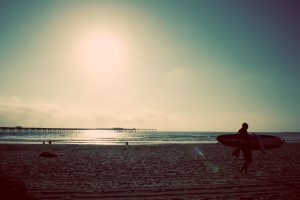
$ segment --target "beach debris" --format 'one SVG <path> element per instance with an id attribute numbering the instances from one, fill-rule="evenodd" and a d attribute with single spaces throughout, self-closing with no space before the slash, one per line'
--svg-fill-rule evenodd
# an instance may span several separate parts
<path id="1" fill-rule="evenodd" d="M 39 154 L 39 158 L 40 157 L 52 158 L 59 157 L 59 155 L 53 153 L 47 152 L 43 152 Z"/>

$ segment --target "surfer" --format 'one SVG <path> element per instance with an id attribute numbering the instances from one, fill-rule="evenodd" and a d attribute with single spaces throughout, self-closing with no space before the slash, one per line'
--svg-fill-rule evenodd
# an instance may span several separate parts
<path id="1" fill-rule="evenodd" d="M 246 142 L 246 143 L 241 149 L 241 150 L 243 153 L 244 158 L 244 162 L 241 168 L 240 167 L 240 172 L 243 174 L 245 171 L 245 174 L 248 174 L 248 166 L 252 161 L 252 154 L 250 144 L 251 140 L 247 130 L 248 128 L 248 124 L 243 122 L 242 127 L 238 132 L 241 136 Z"/>

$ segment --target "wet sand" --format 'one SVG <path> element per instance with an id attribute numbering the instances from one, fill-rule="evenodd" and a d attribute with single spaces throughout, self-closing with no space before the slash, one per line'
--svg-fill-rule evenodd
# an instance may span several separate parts
<path id="1" fill-rule="evenodd" d="M 256 151 L 253 155 L 253 162 L 249 168 L 250 175 L 241 175 L 238 170 L 242 163 L 242 154 L 238 160 L 231 156 L 232 149 L 219 144 L 154 145 L 140 146 L 107 146 L 85 145 L 11 145 L 1 144 L 0 149 L 0 171 L 13 175 L 24 181 L 29 194 L 39 199 L 175 199 L 286 199 L 300 199 L 300 144 L 285 144 L 280 148 L 269 151 L 264 155 Z M 54 158 L 38 157 L 41 152 L 50 152 L 61 156 Z"/>

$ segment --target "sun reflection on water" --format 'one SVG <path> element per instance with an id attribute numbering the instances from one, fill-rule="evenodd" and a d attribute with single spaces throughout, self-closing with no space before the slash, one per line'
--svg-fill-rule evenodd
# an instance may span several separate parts
<path id="1" fill-rule="evenodd" d="M 91 139 L 110 138 L 118 138 L 118 136 L 116 132 L 108 130 L 85 130 L 81 135 L 82 138 Z"/>

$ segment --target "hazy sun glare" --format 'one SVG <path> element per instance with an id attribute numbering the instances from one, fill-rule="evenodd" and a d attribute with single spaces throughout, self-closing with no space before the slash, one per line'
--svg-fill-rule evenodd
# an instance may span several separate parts
<path id="1" fill-rule="evenodd" d="M 117 36 L 112 33 L 107 32 L 95 31 L 96 32 L 91 32 L 84 35 L 80 38 L 81 42 L 77 53 L 79 60 L 80 64 L 88 70 L 88 69 L 92 70 L 92 73 L 103 73 L 114 72 L 119 67 L 125 64 L 125 50 L 124 45 L 121 39 Z"/>

